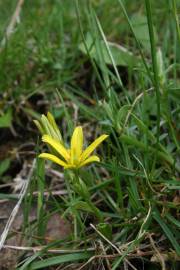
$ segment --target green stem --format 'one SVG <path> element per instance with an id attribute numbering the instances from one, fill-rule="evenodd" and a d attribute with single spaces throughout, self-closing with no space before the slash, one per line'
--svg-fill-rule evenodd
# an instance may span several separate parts
<path id="1" fill-rule="evenodd" d="M 66 185 L 66 186 L 70 200 L 70 203 L 72 206 L 73 202 L 73 196 L 72 194 L 70 185 L 68 179 L 65 178 L 67 177 L 64 177 Z M 77 234 L 77 217 L 73 210 L 72 216 L 73 216 L 74 233 L 74 240 L 76 241 L 78 237 Z"/>
<path id="2" fill-rule="evenodd" d="M 153 68 L 154 80 L 154 86 L 156 93 L 157 112 L 157 146 L 159 142 L 160 130 L 160 87 L 158 73 L 157 56 L 156 51 L 156 47 L 154 33 L 152 17 L 152 13 L 151 2 L 150 0 L 145 0 L 146 7 L 147 17 L 149 32 L 151 47 L 152 64 Z"/>
<path id="3" fill-rule="evenodd" d="M 176 0 L 174 0 L 172 1 L 173 7 L 173 11 L 175 19 L 177 32 L 178 37 L 179 41 L 180 44 L 180 27 L 178 17 L 177 8 L 176 4 Z"/>
<path id="4" fill-rule="evenodd" d="M 140 53 L 143 64 L 148 74 L 152 81 L 152 76 L 150 72 L 149 68 L 146 62 L 144 54 L 142 50 L 141 45 L 138 39 L 137 38 L 131 22 L 124 6 L 121 0 L 118 0 L 119 3 L 121 7 L 123 13 L 127 21 L 131 31 L 133 35 L 135 40 L 138 47 L 139 53 Z"/>
<path id="5" fill-rule="evenodd" d="M 83 199 L 89 206 L 92 211 L 98 219 L 99 222 L 103 222 L 103 218 L 101 213 L 99 209 L 92 203 L 90 196 L 89 191 L 85 183 L 83 181 L 83 185 L 79 188 L 79 191 L 76 191 Z M 74 181 L 75 179 L 74 183 L 78 185 L 81 185 L 79 175 L 79 170 L 74 170 Z M 82 191 L 81 189 L 82 187 Z"/>

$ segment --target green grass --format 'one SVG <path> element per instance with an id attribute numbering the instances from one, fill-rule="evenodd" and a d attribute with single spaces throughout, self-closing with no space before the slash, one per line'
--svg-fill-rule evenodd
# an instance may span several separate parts
<path id="1" fill-rule="evenodd" d="M 106 0 L 96 1 L 70 0 L 62 1 L 24 1 L 19 21 L 5 46 L 0 53 L 0 117 L 1 139 L 0 170 L 1 182 L 0 198 L 15 201 L 19 198 L 13 193 L 11 188 L 2 189 L 2 184 L 11 183 L 26 161 L 30 165 L 43 146 L 32 120 L 49 110 L 54 114 L 67 145 L 74 127 L 80 124 L 83 128 L 87 144 L 103 132 L 110 136 L 98 150 L 102 162 L 81 169 L 80 176 L 89 192 L 92 204 L 90 208 L 86 200 L 73 183 L 70 174 L 61 168 L 47 162 L 45 167 L 43 162 L 37 159 L 32 178 L 23 203 L 24 215 L 24 223 L 21 231 L 27 247 L 34 247 L 36 252 L 23 252 L 19 254 L 16 269 L 65 269 L 69 265 L 70 269 L 78 269 L 85 264 L 85 269 L 138 269 L 165 269 L 166 263 L 172 270 L 177 270 L 180 253 L 179 210 L 180 145 L 179 140 L 180 120 L 180 96 L 179 79 L 180 39 L 178 17 L 180 5 L 179 0 L 167 1 L 138 1 Z M 56 212 L 71 224 L 72 233 L 64 240 L 58 239 L 47 244 L 46 240 L 46 225 L 49 218 Z M 0 15 L 1 21 L 0 36 L 2 40 L 15 7 L 10 1 L 1 3 Z M 32 207 L 37 208 L 37 217 L 35 221 L 29 221 Z M 69 191 L 64 195 L 52 195 L 57 190 Z M 98 222 L 96 208 L 101 215 L 103 225 Z M 28 150 L 23 143 L 35 143 Z M 59 179 L 52 174 L 52 169 L 59 173 Z M 46 197 L 43 191 L 49 191 L 51 195 Z M 35 248 L 43 246 L 42 251 Z M 37 190 L 38 196 L 33 195 Z"/>

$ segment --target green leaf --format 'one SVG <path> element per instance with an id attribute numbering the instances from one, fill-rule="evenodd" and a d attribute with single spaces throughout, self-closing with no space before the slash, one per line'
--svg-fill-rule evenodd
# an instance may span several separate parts
<path id="1" fill-rule="evenodd" d="M 180 221 L 176 220 L 173 216 L 168 213 L 167 212 L 166 217 L 171 223 L 172 223 L 179 228 L 180 228 Z"/>
<path id="2" fill-rule="evenodd" d="M 148 50 L 150 50 L 150 43 L 149 32 L 148 27 L 147 20 L 146 16 L 142 15 L 137 13 L 138 14 L 133 15 L 132 19 L 131 20 L 135 34 L 140 43 Z"/>
<path id="3" fill-rule="evenodd" d="M 12 122 L 12 110 L 10 109 L 8 109 L 8 111 L 0 117 L 0 128 L 9 128 L 11 126 Z"/>
<path id="4" fill-rule="evenodd" d="M 67 263 L 81 260 L 85 260 L 89 259 L 92 255 L 93 254 L 89 252 L 86 252 L 82 253 L 77 253 L 67 254 L 59 256 L 52 257 L 50 258 L 35 262 L 32 263 L 30 267 L 31 270 L 38 269 L 45 269 L 45 267 L 48 267 L 54 265 L 59 265 L 63 263 Z"/>
<path id="5" fill-rule="evenodd" d="M 86 199 L 90 198 L 90 196 L 87 186 L 84 182 L 79 176 L 76 183 L 74 183 L 74 184 L 75 191 L 81 196 L 83 197 L 81 198 L 86 198 Z"/>
<path id="6" fill-rule="evenodd" d="M 3 199 L 7 200 L 5 199 L 10 200 L 18 200 L 19 199 L 19 195 L 17 194 L 10 194 L 0 193 L 0 200 L 5 200 Z"/>
<path id="7" fill-rule="evenodd" d="M 169 240 L 176 251 L 179 256 L 180 254 L 180 246 L 176 240 L 176 239 L 173 234 L 171 230 L 170 230 L 168 226 L 161 217 L 159 212 L 156 208 L 153 213 L 153 216 L 154 218 L 159 224 L 163 230 L 165 234 Z"/>
<path id="8" fill-rule="evenodd" d="M 10 159 L 6 158 L 8 159 L 4 159 L 4 160 L 0 162 L 0 176 L 2 176 L 8 169 L 10 165 Z"/>
<path id="9" fill-rule="evenodd" d="M 41 114 L 40 114 L 32 109 L 31 108 L 27 108 L 25 107 L 21 109 L 28 115 L 33 118 L 40 120 L 41 118 Z"/>
<path id="10" fill-rule="evenodd" d="M 42 237 L 44 235 L 46 227 L 45 225 L 45 221 L 43 218 L 44 214 L 44 195 L 45 177 L 45 171 L 44 160 L 38 158 L 37 161 L 37 181 L 38 191 L 37 208 L 37 215 L 38 227 L 37 225 L 38 236 Z"/>
<path id="11" fill-rule="evenodd" d="M 124 121 L 128 113 L 131 108 L 131 105 L 123 105 L 119 110 L 116 116 L 117 116 L 117 122 L 122 124 L 123 122 L 124 124 Z"/>
<path id="12" fill-rule="evenodd" d="M 137 139 L 136 137 L 129 135 L 122 134 L 120 137 L 120 141 L 121 141 L 127 144 L 127 145 L 131 145 L 134 149 L 134 147 L 138 148 L 144 152 L 150 152 L 154 154 L 156 153 L 159 159 L 166 161 L 173 166 L 174 162 L 173 158 L 169 155 L 168 155 L 162 151 L 157 151 L 156 148 L 152 147 L 148 145 L 146 145 L 142 142 Z M 177 165 L 176 168 L 179 172 L 179 168 Z"/>
<path id="13" fill-rule="evenodd" d="M 98 224 L 97 225 L 97 229 L 107 238 L 111 240 L 112 238 L 112 228 L 111 224 L 107 223 L 100 223 Z"/>
<path id="14" fill-rule="evenodd" d="M 169 88 L 168 91 L 169 96 L 175 101 L 178 102 L 180 101 L 180 88 Z"/>
<path id="15" fill-rule="evenodd" d="M 73 208 L 74 206 L 77 210 L 81 210 L 91 213 L 93 213 L 93 210 L 91 206 L 87 203 L 82 201 L 77 201 L 79 202 L 75 202 L 73 205 Z"/>
<path id="16" fill-rule="evenodd" d="M 157 60 L 158 74 L 161 87 L 162 86 L 165 84 L 166 79 L 164 65 L 164 61 L 162 51 L 159 47 L 156 54 L 157 56 Z"/>
<path id="17" fill-rule="evenodd" d="M 115 43 L 107 42 L 107 43 L 105 46 L 105 44 L 103 40 L 100 41 L 101 45 L 101 52 L 103 56 L 104 62 L 107 64 L 112 65 L 112 61 L 110 56 L 107 50 L 106 46 L 107 44 L 110 52 L 113 58 L 116 65 L 117 66 L 127 66 L 132 67 L 137 66 L 140 60 L 131 52 L 124 47 Z M 86 47 L 83 42 L 79 44 L 79 48 L 83 53 L 87 55 L 88 54 L 98 62 L 99 59 L 98 54 L 96 50 L 95 43 L 95 39 L 94 41 L 92 37 L 89 32 L 86 37 Z M 86 49 L 87 46 L 87 50 Z"/>

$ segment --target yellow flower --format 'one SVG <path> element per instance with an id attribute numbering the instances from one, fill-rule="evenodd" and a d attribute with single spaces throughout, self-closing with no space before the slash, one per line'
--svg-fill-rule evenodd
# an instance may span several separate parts
<path id="1" fill-rule="evenodd" d="M 79 126 L 75 128 L 75 129 L 72 136 L 70 149 L 65 148 L 61 140 L 56 139 L 47 134 L 42 136 L 42 141 L 46 143 L 57 153 L 56 155 L 48 153 L 43 153 L 38 156 L 42 158 L 50 160 L 65 168 L 65 169 L 70 168 L 79 168 L 88 164 L 92 162 L 99 162 L 100 160 L 98 156 L 94 155 L 90 156 L 97 146 L 109 136 L 105 134 L 104 134 L 99 137 L 84 150 L 83 149 L 83 131 L 81 126 Z"/>

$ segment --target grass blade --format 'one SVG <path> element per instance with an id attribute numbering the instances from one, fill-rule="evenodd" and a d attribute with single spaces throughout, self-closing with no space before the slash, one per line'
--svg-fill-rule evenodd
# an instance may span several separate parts
<path id="1" fill-rule="evenodd" d="M 179 256 L 180 256 L 180 246 L 176 240 L 172 232 L 169 228 L 168 226 L 163 220 L 160 215 L 159 211 L 156 208 L 153 213 L 153 216 L 155 220 L 156 220 L 163 230 L 165 234 L 170 241 L 172 245 L 176 251 Z"/>

